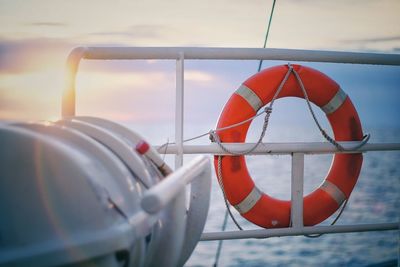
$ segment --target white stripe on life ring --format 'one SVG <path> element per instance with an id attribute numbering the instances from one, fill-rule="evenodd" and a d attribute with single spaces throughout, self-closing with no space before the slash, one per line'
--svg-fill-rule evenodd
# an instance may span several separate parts
<path id="1" fill-rule="evenodd" d="M 345 195 L 336 185 L 329 181 L 325 180 L 321 185 L 320 188 L 330 195 L 337 203 L 339 206 L 346 200 L 346 196 Z"/>
<path id="2" fill-rule="evenodd" d="M 246 198 L 242 200 L 239 204 L 233 206 L 240 214 L 242 214 L 246 213 L 252 209 L 257 202 L 258 202 L 262 195 L 262 193 L 255 185 L 252 190 L 247 196 Z"/>
<path id="3" fill-rule="evenodd" d="M 235 92 L 235 94 L 239 95 L 245 99 L 248 103 L 254 110 L 256 113 L 263 105 L 263 104 L 261 100 L 251 89 L 246 86 L 242 84 Z"/>
<path id="4" fill-rule="evenodd" d="M 345 100 L 347 96 L 347 95 L 340 87 L 339 90 L 337 92 L 329 102 L 321 108 L 327 115 L 332 113 L 336 111 L 343 103 Z"/>

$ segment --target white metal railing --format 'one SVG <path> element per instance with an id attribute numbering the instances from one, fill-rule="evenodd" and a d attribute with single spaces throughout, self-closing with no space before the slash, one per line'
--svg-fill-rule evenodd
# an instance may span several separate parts
<path id="1" fill-rule="evenodd" d="M 204 48 L 170 47 L 80 47 L 73 50 L 68 58 L 68 78 L 62 101 L 62 116 L 75 116 L 75 80 L 80 60 L 85 59 L 94 60 L 159 59 L 176 60 L 176 95 L 175 118 L 175 145 L 168 145 L 166 153 L 175 154 L 175 169 L 182 165 L 184 154 L 211 154 L 220 155 L 225 154 L 216 144 L 198 145 L 183 145 L 184 104 L 184 59 L 242 60 L 275 60 L 367 64 L 390 65 L 400 66 L 400 54 L 362 53 L 306 50 L 243 48 Z M 357 153 L 369 151 L 400 150 L 400 143 L 384 144 L 367 144 L 361 148 L 354 151 L 350 150 L 355 146 L 360 142 L 339 142 L 344 148 L 350 151 L 340 152 L 330 143 L 278 143 L 262 144 L 254 150 L 251 154 L 292 154 L 292 180 L 291 199 L 292 203 L 291 216 L 293 224 L 291 228 L 278 229 L 238 231 L 228 232 L 203 233 L 202 240 L 230 239 L 243 238 L 258 238 L 276 236 L 297 235 L 327 233 L 338 233 L 362 231 L 389 230 L 399 229 L 399 222 L 375 224 L 367 224 L 332 226 L 322 226 L 304 227 L 302 218 L 303 200 L 303 187 L 304 155 L 309 154 L 332 153 Z M 252 144 L 231 144 L 223 144 L 231 150 L 237 152 L 243 151 L 252 146 Z M 144 201 L 141 205 L 148 206 Z"/>
<path id="2" fill-rule="evenodd" d="M 286 236 L 297 236 L 319 234 L 347 233 L 355 232 L 378 231 L 391 230 L 395 230 L 399 229 L 399 223 L 381 223 L 379 224 L 369 224 L 347 225 L 314 226 L 310 227 L 302 227 L 298 228 L 294 227 L 289 228 L 267 229 L 244 230 L 240 231 L 211 232 L 207 233 L 203 233 L 201 240 L 204 241 L 223 240 L 234 239 L 259 238 L 279 237 Z"/>
<path id="3" fill-rule="evenodd" d="M 251 152 L 247 154 L 252 155 L 260 155 L 271 154 L 269 155 L 300 153 L 307 154 L 321 154 L 344 153 L 357 153 L 371 151 L 385 151 L 400 150 L 400 143 L 368 143 L 364 145 L 356 150 L 351 149 L 361 143 L 357 141 L 351 141 L 347 142 L 336 142 L 344 148 L 344 151 L 338 151 L 336 147 L 333 144 L 325 142 L 313 142 L 305 143 L 301 142 L 291 143 L 262 143 Z M 183 145 L 183 154 L 205 154 L 224 155 L 228 155 L 228 153 L 221 149 L 221 147 L 214 143 L 210 144 L 204 145 Z M 224 143 L 224 147 L 235 153 L 239 153 L 242 151 L 246 151 L 255 146 L 255 143 Z M 178 154 L 179 152 L 176 144 L 170 144 L 167 146 L 163 146 L 162 152 L 168 154 Z"/>
<path id="4" fill-rule="evenodd" d="M 147 213 L 151 214 L 155 214 L 159 212 L 164 208 L 181 192 L 185 189 L 186 185 L 190 184 L 194 179 L 200 177 L 202 173 L 206 172 L 210 173 L 209 167 L 210 164 L 209 159 L 203 156 L 196 158 L 175 172 L 169 175 L 168 178 L 163 180 L 145 192 L 143 197 L 141 200 L 141 206 Z"/>
<path id="5" fill-rule="evenodd" d="M 68 69 L 67 81 L 62 100 L 62 116 L 75 116 L 75 81 L 76 75 L 81 59 L 98 60 L 123 60 L 130 59 L 134 60 L 143 59 L 165 59 L 176 60 L 176 92 L 175 125 L 175 142 L 177 145 L 176 168 L 182 165 L 183 151 L 184 79 L 184 59 L 191 59 L 237 60 L 277 60 L 300 61 L 347 63 L 361 64 L 400 65 L 400 55 L 396 54 L 362 53 L 330 51 L 300 50 L 289 49 L 255 48 L 203 48 L 181 47 L 77 47 L 70 54 L 67 61 Z"/>

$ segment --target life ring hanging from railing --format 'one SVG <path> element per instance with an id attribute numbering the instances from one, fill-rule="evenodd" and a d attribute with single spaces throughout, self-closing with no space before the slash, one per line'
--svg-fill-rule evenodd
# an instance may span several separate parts
<path id="1" fill-rule="evenodd" d="M 246 120 L 256 115 L 259 109 L 271 101 L 278 87 L 291 67 L 298 74 L 306 89 L 309 100 L 321 108 L 325 113 L 334 133 L 334 140 L 339 141 L 361 141 L 363 137 L 361 123 L 356 110 L 350 99 L 337 83 L 324 74 L 312 68 L 299 65 L 283 65 L 266 69 L 247 79 L 231 97 L 226 104 L 218 121 L 217 130 Z M 257 225 L 267 228 L 278 228 L 290 226 L 290 216 L 291 202 L 274 198 L 260 191 L 254 183 L 247 169 L 244 155 L 237 156 L 221 156 L 220 181 L 227 199 L 238 211 L 243 217 Z M 339 153 L 334 155 L 330 170 L 322 184 L 315 190 L 308 195 L 304 197 L 303 222 L 305 226 L 315 225 L 323 221 L 333 214 L 350 195 L 358 179 L 362 163 L 362 154 Z M 244 124 L 217 132 L 220 142 L 229 143 L 244 143 L 251 121 Z M 304 98 L 304 94 L 294 74 L 291 73 L 276 98 L 291 97 Z M 218 156 L 215 156 L 215 166 L 218 176 Z"/>

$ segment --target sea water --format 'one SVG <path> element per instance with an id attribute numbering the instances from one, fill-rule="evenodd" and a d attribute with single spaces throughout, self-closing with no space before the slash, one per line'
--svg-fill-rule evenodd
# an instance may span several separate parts
<path id="1" fill-rule="evenodd" d="M 264 239 L 229 240 L 223 241 L 221 253 L 217 266 L 364 266 L 377 263 L 396 260 L 399 252 L 399 231 L 381 231 L 339 234 L 326 234 L 316 238 L 311 238 L 302 236 L 288 237 L 275 237 Z M 398 222 L 400 218 L 399 214 L 400 194 L 400 152 L 392 151 L 385 152 L 372 152 L 364 153 L 364 159 L 360 176 L 347 205 L 336 225 L 372 223 Z M 245 156 L 248 168 L 258 187 L 271 196 L 282 199 L 290 199 L 291 161 L 291 156 L 272 156 Z M 333 155 L 305 155 L 304 194 L 310 193 L 322 182 L 329 169 Z M 213 170 L 211 200 L 211 204 L 204 232 L 220 231 L 226 209 L 223 198 Z M 266 141 L 322 141 L 319 132 L 300 127 L 293 130 L 281 129 L 267 133 Z M 215 263 L 218 241 L 201 241 L 185 266 L 211 266 Z M 400 129 L 382 128 L 364 128 L 365 132 L 369 132 L 371 136 L 370 142 L 400 142 Z M 139 131 L 153 143 L 160 144 L 166 142 L 166 138 L 161 138 L 159 132 L 163 133 L 173 130 L 171 125 L 162 130 L 162 125 L 139 128 Z M 202 133 L 207 126 L 190 125 L 185 128 L 187 137 Z M 243 219 L 237 212 L 233 211 L 235 217 L 244 229 L 257 229 L 257 227 Z M 337 215 L 336 213 L 320 225 L 329 225 Z M 233 222 L 228 220 L 227 230 L 237 230 Z M 209 139 L 205 138 L 194 143 L 208 143 Z M 166 159 L 173 165 L 173 157 L 167 155 Z M 193 155 L 185 156 L 185 162 L 189 162 Z M 296 133 L 296 139 L 291 139 L 292 133 Z M 256 139 L 257 130 L 252 137 Z M 151 129 L 153 127 L 159 128 L 159 130 Z"/>

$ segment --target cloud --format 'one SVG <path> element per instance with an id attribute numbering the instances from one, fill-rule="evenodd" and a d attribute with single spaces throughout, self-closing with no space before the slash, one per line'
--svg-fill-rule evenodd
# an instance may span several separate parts
<path id="1" fill-rule="evenodd" d="M 82 44 L 98 46 L 121 46 L 147 44 L 157 44 L 164 38 L 171 38 L 177 34 L 179 35 L 179 31 L 173 26 L 166 26 L 162 24 L 138 24 L 119 28 L 114 31 L 110 30 L 79 34 L 76 34 L 70 38 L 28 38 L 0 37 L 0 73 L 19 73 L 27 71 L 33 71 L 45 67 L 50 68 L 55 66 L 56 60 L 58 65 L 64 63 L 68 54 L 73 48 Z M 93 68 L 102 69 L 106 71 L 113 71 L 115 66 L 115 71 L 132 71 L 131 66 L 139 66 L 135 68 L 139 72 L 141 67 L 135 62 L 120 62 L 109 64 L 105 62 L 100 62 L 93 64 Z M 56 22 L 49 20 L 36 20 L 22 25 L 26 25 L 39 27 L 40 33 L 44 31 L 40 27 L 64 27 L 69 25 L 61 22 Z M 173 64 L 166 63 L 174 68 Z"/>
<path id="2" fill-rule="evenodd" d="M 18 73 L 36 70 L 40 68 L 51 68 L 57 62 L 66 58 L 68 53 L 75 45 L 61 39 L 41 38 L 37 38 L 35 39 L 12 40 L 10 39 L 0 39 L 0 73 Z"/>
<path id="3" fill-rule="evenodd" d="M 23 108 L 24 106 L 21 102 L 16 100 L 15 98 L 11 97 L 7 94 L 6 93 L 6 88 L 1 87 L 0 94 L 0 111 L 4 111 L 13 109 L 14 110 Z"/>
<path id="4" fill-rule="evenodd" d="M 186 80 L 197 82 L 210 82 L 214 80 L 213 74 L 212 76 L 211 73 L 205 71 L 193 70 L 187 70 L 184 75 Z"/>
<path id="5" fill-rule="evenodd" d="M 35 22 L 24 24 L 28 26 L 49 27 L 66 27 L 67 25 L 66 23 L 58 22 L 42 21 L 37 21 L 39 22 Z"/>
<path id="6" fill-rule="evenodd" d="M 351 47 L 351 50 L 357 50 L 365 52 L 375 52 L 394 53 L 398 53 L 398 49 L 397 49 L 400 45 L 400 35 L 387 35 L 385 36 L 379 36 L 364 38 L 344 39 L 338 43 L 347 47 Z"/>
<path id="7" fill-rule="evenodd" d="M 172 31 L 171 27 L 169 27 L 162 25 L 146 25 L 142 24 L 144 25 L 136 25 L 129 27 L 125 30 L 119 31 L 111 31 L 95 32 L 90 34 L 90 35 L 95 36 L 115 36 L 128 38 L 135 39 L 162 39 L 165 35 L 166 32 L 170 32 Z"/>
<path id="8" fill-rule="evenodd" d="M 343 41 L 345 42 L 358 43 L 374 43 L 391 42 L 400 42 L 400 36 L 386 36 L 384 37 L 378 37 L 361 39 L 347 40 Z"/>
<path id="9" fill-rule="evenodd" d="M 0 37 L 0 74 L 15 74 L 35 71 L 47 69 L 64 69 L 67 57 L 71 50 L 79 45 L 77 40 L 68 40 L 60 38 L 38 38 L 16 39 L 8 39 Z M 172 60 L 153 61 L 147 60 L 140 60 L 130 61 L 126 60 L 104 61 L 97 61 L 85 60 L 81 62 L 80 69 L 95 72 L 138 72 L 142 73 L 150 71 L 168 71 L 175 72 L 175 62 Z M 137 38 L 145 38 L 156 37 L 158 33 L 164 31 L 163 27 L 141 25 L 130 27 L 128 32 L 117 32 L 112 34 L 128 34 L 129 30 L 133 32 Z M 99 42 L 94 46 L 102 46 L 123 47 L 126 42 L 115 42 L 113 43 Z M 108 33 L 97 33 L 106 35 Z M 109 39 L 105 37 L 101 39 Z"/>

